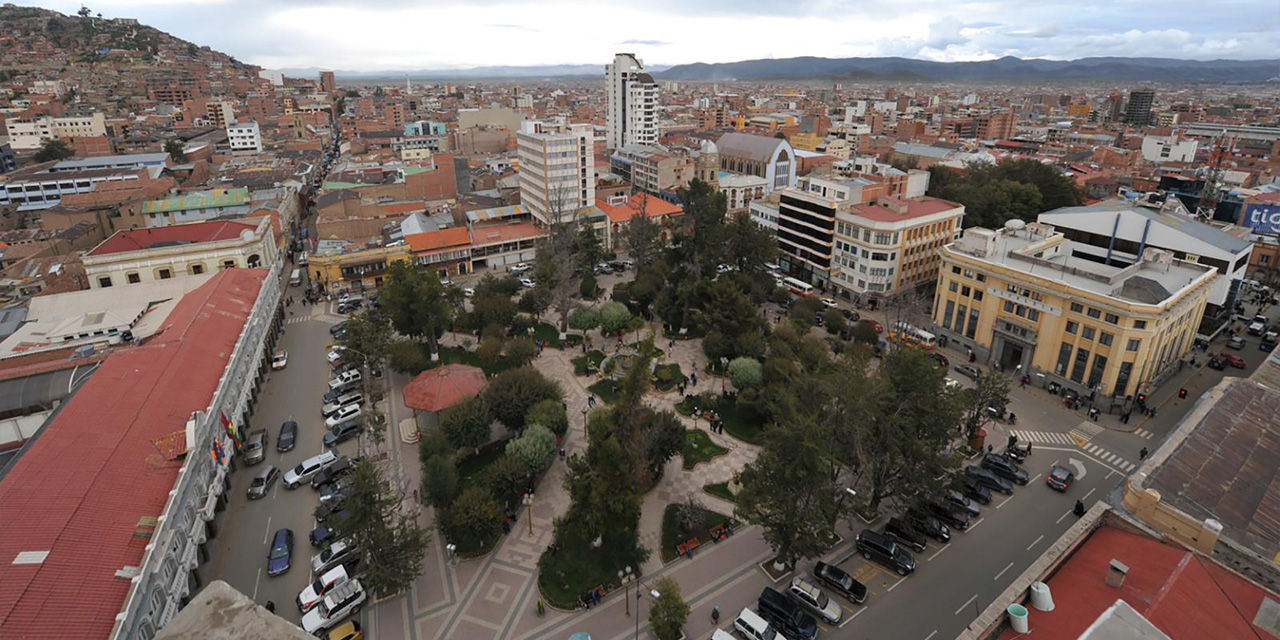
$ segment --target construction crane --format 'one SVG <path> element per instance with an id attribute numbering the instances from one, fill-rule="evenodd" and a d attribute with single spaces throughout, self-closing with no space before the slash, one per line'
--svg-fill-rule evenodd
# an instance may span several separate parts
<path id="1" fill-rule="evenodd" d="M 1214 138 L 1203 175 L 1204 183 L 1196 211 L 1196 215 L 1204 219 L 1212 219 L 1221 195 L 1221 180 L 1223 171 L 1231 152 L 1235 145 L 1235 137 L 1226 135 L 1224 131 Z"/>

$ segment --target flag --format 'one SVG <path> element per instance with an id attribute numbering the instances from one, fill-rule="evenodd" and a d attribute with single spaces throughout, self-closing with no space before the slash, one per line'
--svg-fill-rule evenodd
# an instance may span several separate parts
<path id="1" fill-rule="evenodd" d="M 222 466 L 225 460 L 225 456 L 221 444 L 217 438 L 215 437 L 212 442 L 211 453 L 215 464 Z"/>
<path id="2" fill-rule="evenodd" d="M 238 451 L 241 445 L 241 444 L 236 427 L 226 415 L 225 412 L 220 412 L 220 419 L 226 433 L 231 439 L 233 444 Z"/>

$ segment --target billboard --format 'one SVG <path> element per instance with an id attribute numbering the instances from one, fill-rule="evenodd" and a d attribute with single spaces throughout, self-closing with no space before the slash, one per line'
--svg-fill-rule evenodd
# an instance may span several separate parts
<path id="1" fill-rule="evenodd" d="M 1254 204 L 1247 207 L 1244 224 L 1253 229 L 1254 233 L 1269 235 L 1280 235 L 1280 204 Z"/>

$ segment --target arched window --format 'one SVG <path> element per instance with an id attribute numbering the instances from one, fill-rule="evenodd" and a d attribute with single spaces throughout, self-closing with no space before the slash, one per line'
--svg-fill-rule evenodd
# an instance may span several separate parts
<path id="1" fill-rule="evenodd" d="M 248 268 L 256 268 L 261 266 L 261 257 L 257 254 L 253 254 L 248 257 L 247 263 Z"/>

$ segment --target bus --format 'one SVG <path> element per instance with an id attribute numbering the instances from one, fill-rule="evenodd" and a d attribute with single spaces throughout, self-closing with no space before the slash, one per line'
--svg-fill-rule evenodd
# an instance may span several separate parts
<path id="1" fill-rule="evenodd" d="M 300 268 L 295 268 L 292 272 L 290 278 L 290 286 L 300 286 L 302 283 L 302 272 Z"/>
<path id="2" fill-rule="evenodd" d="M 903 321 L 900 321 L 894 324 L 890 332 L 890 338 L 902 344 L 914 346 L 927 350 L 931 350 L 936 348 L 936 336 L 929 332 L 917 328 L 910 324 Z"/>
<path id="3" fill-rule="evenodd" d="M 792 277 L 785 277 L 782 282 L 793 294 L 804 297 L 812 294 L 814 287 L 809 284 Z"/>

